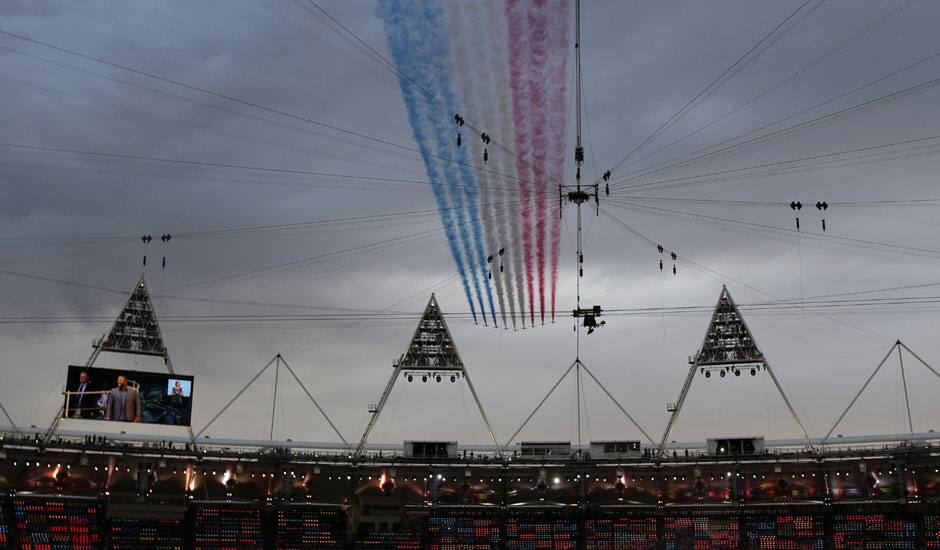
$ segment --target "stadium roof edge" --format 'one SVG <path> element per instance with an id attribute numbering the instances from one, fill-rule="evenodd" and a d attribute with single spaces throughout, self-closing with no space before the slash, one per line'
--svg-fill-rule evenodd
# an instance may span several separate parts
<path id="1" fill-rule="evenodd" d="M 331 451 L 355 451 L 355 446 L 332 442 L 323 442 L 280 440 L 262 440 L 206 437 L 197 441 L 198 445 L 218 447 L 269 448 L 286 448 Z M 918 433 L 861 435 L 831 438 L 826 445 L 830 447 L 861 445 L 893 444 L 909 442 L 918 443 L 933 441 L 940 441 L 940 433 L 930 431 Z M 107 440 L 147 443 L 169 443 L 184 444 L 193 442 L 189 437 L 129 434 L 109 434 Z M 767 448 L 792 448 L 805 446 L 806 440 L 802 438 L 784 438 L 764 441 Z M 43 435 L 45 430 L 33 427 L 14 429 L 9 426 L 0 426 L 0 435 Z M 690 449 L 706 449 L 706 441 L 667 443 L 667 449 L 679 450 Z M 458 444 L 459 449 L 476 452 L 497 452 L 495 445 L 471 444 Z M 73 430 L 58 430 L 57 436 L 65 438 L 78 438 L 102 435 L 97 433 Z M 369 444 L 367 451 L 391 451 L 402 450 L 403 444 Z M 589 442 L 580 445 L 572 444 L 573 449 L 589 450 Z M 519 443 L 504 447 L 502 451 L 518 449 Z M 814 445 L 821 445 L 821 438 L 811 438 Z M 643 448 L 653 448 L 645 444 Z"/>

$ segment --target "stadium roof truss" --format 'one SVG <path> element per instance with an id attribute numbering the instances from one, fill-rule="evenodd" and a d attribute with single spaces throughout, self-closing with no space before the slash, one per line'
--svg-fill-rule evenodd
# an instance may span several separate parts
<path id="1" fill-rule="evenodd" d="M 813 444 L 805 428 L 768 361 L 757 345 L 753 335 L 744 320 L 727 287 L 723 285 L 722 289 L 700 349 L 690 362 L 690 368 L 681 390 L 675 407 L 671 407 L 672 412 L 658 449 L 658 459 L 662 458 L 665 452 L 667 443 L 678 418 L 696 373 L 700 372 L 709 375 L 714 371 L 720 372 L 723 377 L 726 372 L 743 368 L 765 369 L 770 377 L 801 432 L 809 448 L 815 452 Z"/>
<path id="2" fill-rule="evenodd" d="M 825 445 L 829 438 L 864 392 L 877 374 L 886 363 L 894 351 L 897 350 L 898 363 L 903 387 L 907 418 L 909 426 L 909 433 L 914 436 L 913 418 L 911 412 L 911 408 L 908 389 L 907 378 L 902 353 L 902 348 L 906 351 L 934 375 L 940 378 L 940 373 L 932 367 L 900 340 L 897 340 L 891 347 L 877 366 L 834 423 L 832 427 L 822 439 L 821 444 Z"/>
<path id="3" fill-rule="evenodd" d="M 164 343 L 156 315 L 144 277 L 142 274 L 124 306 L 106 336 L 96 344 L 94 353 L 89 361 L 89 367 L 102 351 L 140 355 L 148 355 L 162 357 L 170 373 L 174 373 L 167 349 Z"/>
<path id="4" fill-rule="evenodd" d="M 213 416 L 211 420 L 196 433 L 194 438 L 198 438 L 233 404 L 274 364 L 275 370 L 269 438 L 273 442 L 275 414 L 277 402 L 279 376 L 281 365 L 285 368 L 321 415 L 326 421 L 342 442 L 344 446 L 348 447 L 348 442 L 331 419 L 293 369 L 287 361 L 278 353 L 260 369 L 242 389 L 217 413 Z"/>
<path id="5" fill-rule="evenodd" d="M 462 378 L 466 383 L 488 432 L 497 448 L 501 447 L 470 378 L 467 369 L 458 352 L 456 346 L 433 292 L 406 350 L 394 364 L 392 373 L 376 405 L 370 408 L 370 417 L 356 450 L 357 456 L 365 450 L 369 436 L 386 404 L 394 386 L 399 377 L 403 375 L 412 376 L 416 373 L 424 376 L 445 374 Z"/>

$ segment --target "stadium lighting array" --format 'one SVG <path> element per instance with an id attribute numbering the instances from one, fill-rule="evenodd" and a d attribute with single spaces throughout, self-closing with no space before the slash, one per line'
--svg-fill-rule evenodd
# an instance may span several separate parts
<path id="1" fill-rule="evenodd" d="M 720 377 L 722 378 L 726 377 L 729 372 L 739 377 L 742 373 L 742 371 L 749 371 L 751 376 L 756 376 L 757 372 L 761 367 L 757 366 L 745 367 L 735 367 L 727 366 L 729 367 L 709 368 L 701 367 L 699 372 L 707 378 L 710 378 L 713 371 L 717 371 Z"/>
<path id="2" fill-rule="evenodd" d="M 442 382 L 445 377 L 449 377 L 451 383 L 455 383 L 460 377 L 460 372 L 454 372 L 446 373 L 438 372 L 421 372 L 421 382 L 426 383 L 431 379 L 438 383 Z M 413 382 L 416 374 L 412 373 L 408 373 L 405 379 L 409 382 Z"/>

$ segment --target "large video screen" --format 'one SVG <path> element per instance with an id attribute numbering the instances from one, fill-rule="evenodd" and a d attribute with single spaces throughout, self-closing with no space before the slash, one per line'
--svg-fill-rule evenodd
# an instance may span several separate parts
<path id="1" fill-rule="evenodd" d="M 65 417 L 72 418 L 185 426 L 191 426 L 191 416 L 194 378 L 190 376 L 162 373 L 90 367 L 69 366 L 65 391 L 66 404 Z"/>

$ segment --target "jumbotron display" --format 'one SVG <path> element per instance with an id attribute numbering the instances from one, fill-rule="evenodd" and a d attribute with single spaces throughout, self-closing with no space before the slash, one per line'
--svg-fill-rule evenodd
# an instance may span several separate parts
<path id="1" fill-rule="evenodd" d="M 185 426 L 191 426 L 193 386 L 194 380 L 192 376 L 93 367 L 69 366 L 65 394 L 64 415 L 68 418 Z"/>

